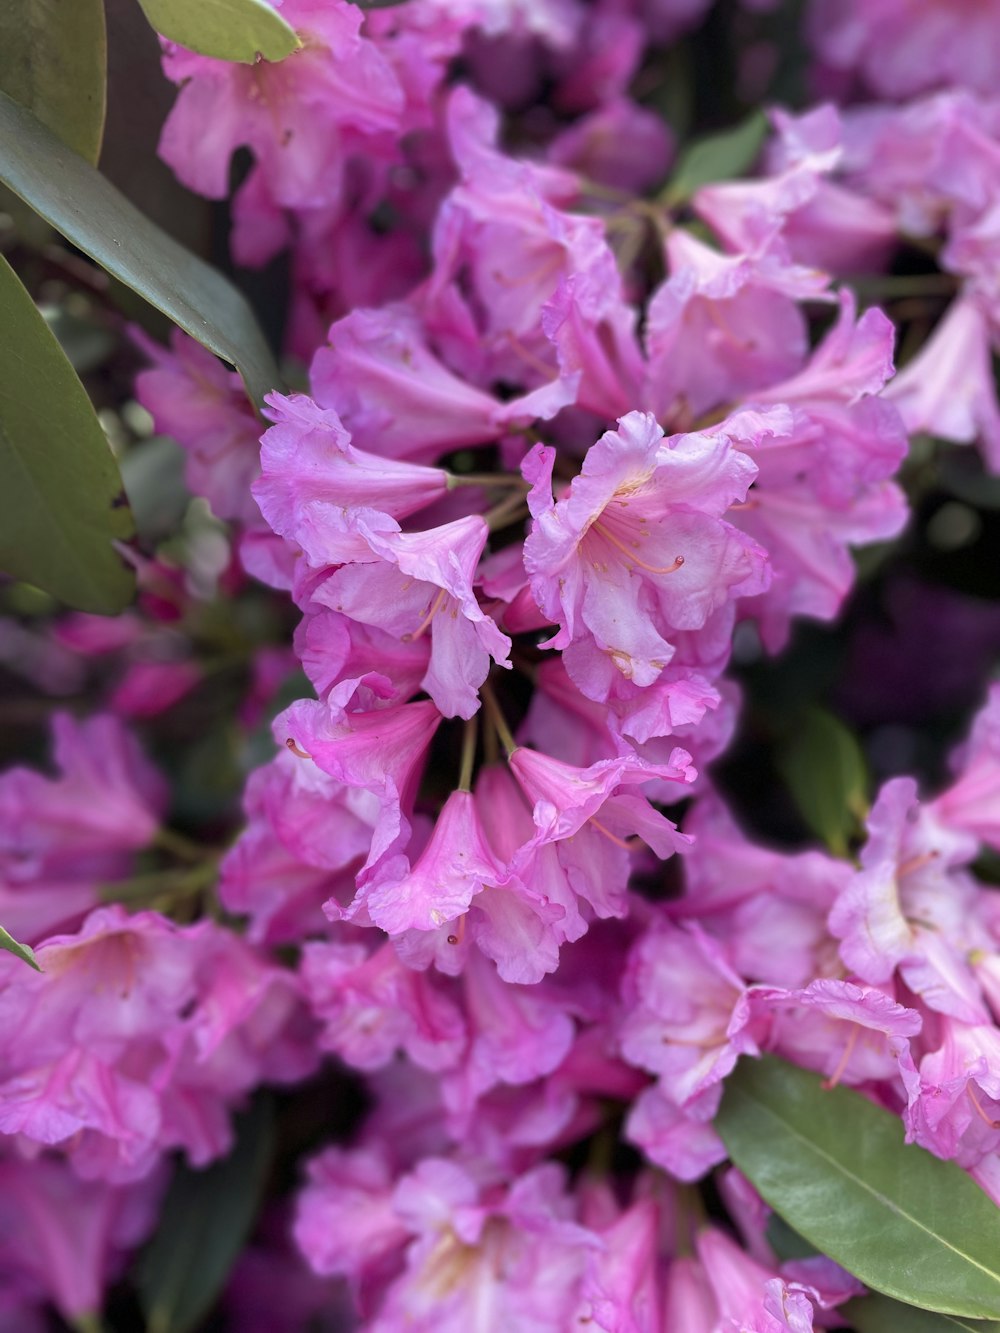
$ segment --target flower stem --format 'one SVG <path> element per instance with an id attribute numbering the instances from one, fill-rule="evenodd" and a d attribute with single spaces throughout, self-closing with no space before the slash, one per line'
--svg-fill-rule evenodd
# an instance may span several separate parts
<path id="1" fill-rule="evenodd" d="M 511 473 L 468 473 L 460 474 L 448 473 L 448 488 L 453 489 L 464 486 L 500 487 L 514 489 L 525 493 L 529 488 L 528 483 L 518 475 Z"/>
<path id="2" fill-rule="evenodd" d="M 482 697 L 490 714 L 491 720 L 496 734 L 507 753 L 508 757 L 518 748 L 517 744 L 497 701 L 491 686 L 486 682 L 482 688 Z"/>
<path id="3" fill-rule="evenodd" d="M 501 501 L 483 515 L 490 532 L 498 531 L 510 525 L 517 519 L 527 516 L 528 510 L 524 500 L 523 493 L 515 493 Z"/>
<path id="4" fill-rule="evenodd" d="M 476 715 L 464 722 L 458 789 L 467 792 L 471 791 L 471 786 L 478 731 L 478 723 Z"/>

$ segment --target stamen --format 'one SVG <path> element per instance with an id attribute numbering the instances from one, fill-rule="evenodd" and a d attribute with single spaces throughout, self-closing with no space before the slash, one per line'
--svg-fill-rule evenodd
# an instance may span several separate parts
<path id="1" fill-rule="evenodd" d="M 440 609 L 447 594 L 446 589 L 440 588 L 426 615 L 416 630 L 411 633 L 402 635 L 402 641 L 406 643 L 418 640 L 426 631 L 434 617 Z"/>
<path id="2" fill-rule="evenodd" d="M 978 1115 L 988 1127 L 995 1130 L 1000 1128 L 1000 1120 L 993 1119 L 988 1116 L 978 1099 L 973 1089 L 974 1085 L 971 1079 L 967 1085 L 967 1092 L 975 1110 Z"/>
<path id="3" fill-rule="evenodd" d="M 846 1068 L 859 1036 L 860 1028 L 856 1023 L 852 1028 L 841 1057 L 833 1073 L 829 1078 L 822 1081 L 821 1086 L 824 1090 L 831 1090 L 837 1086 Z"/>
<path id="4" fill-rule="evenodd" d="M 288 737 L 285 743 L 287 748 L 298 757 L 304 759 L 312 759 L 311 754 L 307 752 L 298 745 L 294 738 Z"/>
<path id="5" fill-rule="evenodd" d="M 642 840 L 637 838 L 627 841 L 614 834 L 595 818 L 591 817 L 588 822 L 600 833 L 610 841 L 616 845 L 627 851 L 632 851 Z"/>
<path id="6" fill-rule="evenodd" d="M 466 918 L 464 914 L 460 919 L 454 933 L 450 933 L 447 937 L 447 942 L 449 945 L 456 946 L 462 942 L 464 938 Z"/>
<path id="7" fill-rule="evenodd" d="M 938 850 L 932 850 L 926 853 L 914 856 L 897 867 L 897 878 L 901 878 L 914 871 L 920 869 L 936 860 L 940 854 Z"/>
<path id="8" fill-rule="evenodd" d="M 654 567 L 640 559 L 634 552 L 630 550 L 599 521 L 592 523 L 592 529 L 597 532 L 625 555 L 635 565 L 653 574 L 667 574 L 675 572 L 684 565 L 685 559 L 683 555 L 678 555 L 671 566 L 663 567 Z"/>

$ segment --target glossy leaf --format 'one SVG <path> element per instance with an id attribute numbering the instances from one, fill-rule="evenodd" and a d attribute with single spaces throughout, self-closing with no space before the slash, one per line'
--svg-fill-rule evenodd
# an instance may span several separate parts
<path id="1" fill-rule="evenodd" d="M 103 0 L 0 0 L 0 89 L 29 110 L 63 142 L 95 164 L 98 158 L 104 129 L 107 50 Z"/>
<path id="2" fill-rule="evenodd" d="M 900 1303 L 882 1295 L 874 1294 L 851 1301 L 837 1311 L 851 1321 L 856 1333 L 909 1333 L 1000 1333 L 1000 1323 L 992 1320 L 976 1320 L 919 1309 Z"/>
<path id="3" fill-rule="evenodd" d="M 111 542 L 132 536 L 134 529 L 116 462 L 87 394 L 50 329 L 10 266 L 0 257 L 0 473 L 0 568 L 14 577 L 40 587 L 77 609 L 109 614 L 123 610 L 134 594 L 134 576 Z"/>
<path id="4" fill-rule="evenodd" d="M 868 807 L 868 779 L 865 759 L 856 739 L 833 715 L 819 708 L 810 708 L 803 713 L 779 756 L 779 766 L 799 810 L 808 825 L 836 855 L 845 855 L 851 839 L 858 831 Z"/>
<path id="5" fill-rule="evenodd" d="M 823 1089 L 819 1076 L 770 1055 L 758 1060 L 742 1059 L 727 1083 L 716 1126 L 735 1164 L 788 1225 L 875 1290 L 912 1305 L 970 1318 L 1000 1317 L 1000 1209 L 955 1163 L 942 1161 L 916 1145 L 904 1145 L 901 1119 L 847 1088 Z"/>
<path id="6" fill-rule="evenodd" d="M 256 1215 L 271 1158 L 273 1143 L 273 1107 L 267 1096 L 259 1096 L 237 1123 L 235 1148 L 228 1157 L 200 1172 L 180 1166 L 162 1206 L 160 1227 L 142 1255 L 137 1270 L 138 1287 L 149 1333 L 185 1333 L 199 1324 L 221 1293 L 233 1264 L 244 1245 Z"/>
<path id="7" fill-rule="evenodd" d="M 17 941 L 4 929 L 0 926 L 0 948 L 16 956 L 38 972 L 42 970 L 36 959 L 34 952 L 30 947 Z"/>
<path id="8" fill-rule="evenodd" d="M 294 30 L 266 0 L 138 0 L 152 27 L 164 37 L 200 54 L 237 62 L 252 63 L 260 56 L 269 61 L 280 61 L 301 46 Z"/>
<path id="9" fill-rule="evenodd" d="M 763 112 L 755 111 L 732 129 L 698 139 L 683 151 L 663 197 L 664 204 L 671 206 L 686 202 L 704 185 L 741 176 L 753 165 L 763 144 L 768 128 L 768 122 Z"/>
<path id="10" fill-rule="evenodd" d="M 94 168 L 62 144 L 40 122 L 11 99 L 0 92 L 0 179 L 86 254 L 168 316 L 176 324 L 239 371 L 253 400 L 259 404 L 266 392 L 280 385 L 280 375 L 248 303 L 224 276 L 184 248 L 146 218 Z"/>

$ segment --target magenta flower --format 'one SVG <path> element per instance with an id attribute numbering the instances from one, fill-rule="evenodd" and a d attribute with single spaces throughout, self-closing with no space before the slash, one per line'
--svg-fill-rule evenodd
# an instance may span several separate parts
<path id="1" fill-rule="evenodd" d="M 537 602 L 559 629 L 547 646 L 580 651 L 566 655 L 567 666 L 580 688 L 595 700 L 607 698 L 614 669 L 639 686 L 652 684 L 673 657 L 676 632 L 702 630 L 713 613 L 740 597 L 764 591 L 769 579 L 765 552 L 721 518 L 732 503 L 743 500 L 757 470 L 748 457 L 734 447 L 726 429 L 666 439 L 651 415 L 631 412 L 590 449 L 578 476 L 558 503 L 550 495 L 554 450 L 538 445 L 524 462 L 524 474 L 530 482 L 533 525 L 525 544 L 525 564 Z M 736 420 L 731 429 L 752 431 L 755 424 Z M 762 419 L 756 433 L 768 429 Z"/>
<path id="2" fill-rule="evenodd" d="M 138 400 L 152 416 L 157 432 L 173 437 L 187 453 L 185 478 L 192 493 L 206 498 L 219 518 L 238 521 L 251 527 L 260 527 L 260 516 L 249 489 L 259 472 L 259 445 L 261 427 L 238 376 L 192 338 L 174 330 L 169 351 L 136 331 L 132 336 L 154 364 L 137 375 L 135 388 Z"/>
<path id="3" fill-rule="evenodd" d="M 409 969 L 401 962 L 389 942 L 370 950 L 365 942 L 352 943 L 311 943 L 304 946 L 302 976 L 308 1001 L 322 1025 L 320 1041 L 324 1049 L 336 1052 L 346 1063 L 360 1070 L 372 1070 L 386 1065 L 400 1049 L 420 1068 L 438 1071 L 457 1065 L 467 1045 L 466 1026 L 460 1007 L 433 975 Z"/>
<path id="4" fill-rule="evenodd" d="M 0 1261 L 5 1273 L 5 1288 L 12 1273 L 36 1287 L 41 1300 L 51 1301 L 68 1322 L 96 1316 L 102 1308 L 105 1289 L 120 1273 L 130 1252 L 146 1239 L 153 1227 L 166 1180 L 161 1172 L 135 1185 L 119 1186 L 77 1179 L 67 1162 L 46 1154 L 29 1161 L 6 1155 L 0 1162 Z M 16 1327 L 30 1330 L 26 1322 Z M 13 1333 L 15 1323 L 5 1324 Z"/>
<path id="5" fill-rule="evenodd" d="M 251 489 L 264 517 L 275 532 L 302 547 L 313 563 L 333 563 L 323 558 L 323 529 L 329 515 L 359 508 L 375 510 L 401 520 L 441 498 L 448 489 L 448 476 L 443 470 L 399 462 L 356 448 L 336 412 L 320 408 L 306 395 L 283 396 L 271 393 L 267 399 L 272 424 L 261 440 L 261 476 Z"/>
<path id="6" fill-rule="evenodd" d="M 929 812 L 950 830 L 971 835 L 987 846 L 1000 850 L 1000 687 L 992 686 L 987 701 L 974 720 L 970 737 L 953 758 L 953 767 L 957 774 L 956 781 L 928 805 Z"/>
<path id="7" fill-rule="evenodd" d="M 345 786 L 374 795 L 377 810 L 370 847 L 363 869 L 369 871 L 384 857 L 400 852 L 409 838 L 410 828 L 407 815 L 411 808 L 428 747 L 442 717 L 432 703 L 423 701 L 336 718 L 325 705 L 304 699 L 288 708 L 274 723 L 275 737 L 304 763 L 315 763 L 321 770 Z M 331 903 L 332 910 L 339 916 L 341 908 Z"/>
<path id="8" fill-rule="evenodd" d="M 130 917 L 117 905 L 92 912 L 77 935 L 50 937 L 36 950 L 43 973 L 33 973 L 12 957 L 1 958 L 0 1130 L 31 1150 L 31 1145 L 60 1146 L 81 1178 L 124 1184 L 148 1176 L 164 1152 L 181 1147 L 198 1166 L 226 1152 L 231 1144 L 229 1109 L 261 1080 L 293 1081 L 306 1075 L 315 1062 L 308 1031 L 297 1028 L 298 988 L 288 972 L 264 965 L 236 935 L 207 920 L 184 929 L 149 911 Z"/>
<path id="9" fill-rule="evenodd" d="M 0 921 L 15 937 L 32 944 L 59 929 L 72 928 L 96 902 L 100 884 L 128 876 L 135 852 L 151 843 L 158 829 L 165 796 L 163 781 L 144 757 L 134 739 L 112 715 L 97 715 L 80 724 L 65 714 L 55 714 L 52 721 L 56 762 L 62 774 L 54 779 L 24 768 L 12 768 L 0 777 Z"/>
<path id="10" fill-rule="evenodd" d="M 954 301 L 920 351 L 890 383 L 885 396 L 897 405 L 909 433 L 924 432 L 957 443 L 979 443 L 988 467 L 995 472 L 1000 471 L 1000 410 L 992 368 L 992 332 L 978 301 L 967 296 Z"/>
<path id="11" fill-rule="evenodd" d="M 399 303 L 377 310 L 356 309 L 329 329 L 329 346 L 318 349 L 310 372 L 316 402 L 336 409 L 357 443 L 386 457 L 429 463 L 460 447 L 489 443 L 511 430 L 554 415 L 575 397 L 576 379 L 571 375 L 504 403 L 459 377 L 433 352 L 425 329 L 412 307 Z"/>
<path id="12" fill-rule="evenodd" d="M 470 718 L 479 708 L 478 691 L 489 671 L 491 660 L 509 668 L 510 640 L 482 610 L 473 588 L 477 567 L 489 531 L 483 518 L 475 514 L 424 532 L 403 533 L 392 519 L 355 511 L 346 522 L 368 547 L 367 558 L 360 556 L 329 575 L 314 591 L 315 600 L 354 620 L 376 626 L 406 643 L 430 633 L 431 649 L 428 667 L 422 682 L 443 716 Z"/>
<path id="13" fill-rule="evenodd" d="M 940 1045 L 926 1053 L 907 1079 L 908 1102 L 904 1115 L 908 1141 L 916 1142 L 943 1158 L 955 1159 L 967 1169 L 977 1166 L 986 1158 L 994 1156 L 1000 1144 L 1000 1036 L 995 1025 L 971 1025 L 946 1018 L 939 1025 Z"/>
<path id="14" fill-rule="evenodd" d="M 888 98 L 902 98 L 940 85 L 965 86 L 991 96 L 995 90 L 993 72 L 1000 57 L 1000 9 L 994 0 L 955 5 L 947 0 L 811 0 L 808 31 L 820 58 L 832 67 L 857 72 L 874 92 Z"/>
<path id="15" fill-rule="evenodd" d="M 176 103 L 162 130 L 159 153 L 187 186 L 211 198 L 223 198 L 228 190 L 230 157 L 239 146 L 250 147 L 270 197 L 282 207 L 311 208 L 338 202 L 342 190 L 344 145 L 361 141 L 372 151 L 392 152 L 390 135 L 399 130 L 406 99 L 390 63 L 375 44 L 360 35 L 363 13 L 343 0 L 286 0 L 281 13 L 299 32 L 303 47 L 284 61 L 247 66 L 200 56 L 168 44 L 163 62 L 167 76 L 181 86 Z"/>

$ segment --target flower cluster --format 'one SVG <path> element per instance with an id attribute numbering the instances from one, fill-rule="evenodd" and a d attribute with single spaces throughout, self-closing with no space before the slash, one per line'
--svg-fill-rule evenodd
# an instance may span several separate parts
<path id="1" fill-rule="evenodd" d="M 797 621 L 835 622 L 856 583 L 856 551 L 899 538 L 911 514 L 900 476 L 911 434 L 979 446 L 988 469 L 1000 472 L 1000 416 L 991 358 L 1000 330 L 1000 113 L 986 95 L 1000 35 L 998 7 L 892 0 L 808 6 L 817 80 L 846 103 L 771 113 L 771 134 L 755 176 L 672 187 L 673 135 L 634 94 L 648 61 L 709 9 L 699 0 L 418 0 L 370 10 L 344 0 L 283 0 L 302 47 L 283 62 L 234 65 L 164 43 L 164 71 L 179 88 L 159 149 L 185 185 L 224 199 L 237 149 L 251 159 L 233 200 L 232 254 L 245 266 L 290 254 L 289 355 L 306 367 L 298 392 L 270 392 L 259 421 L 234 375 L 184 335 L 146 351 L 135 393 L 157 428 L 184 450 L 187 486 L 230 525 L 234 555 L 215 570 L 225 593 L 265 584 L 270 643 L 236 616 L 211 621 L 207 596 L 155 558 L 143 569 L 141 610 L 111 629 L 84 615 L 58 621 L 44 651 L 119 662 L 121 678 L 97 717 L 54 720 L 57 777 L 18 766 L 0 777 L 0 922 L 35 951 L 40 973 L 0 952 L 0 1211 L 20 1224 L 0 1227 L 0 1326 L 27 1329 L 48 1301 L 70 1320 L 90 1315 L 153 1225 L 174 1157 L 200 1169 L 231 1151 L 234 1117 L 259 1086 L 298 1087 L 322 1068 L 351 1072 L 366 1095 L 351 1130 L 298 1163 L 297 1197 L 242 1259 L 229 1298 L 239 1328 L 302 1329 L 322 1309 L 374 1333 L 592 1328 L 614 1333 L 800 1332 L 829 1326 L 862 1286 L 828 1257 L 785 1260 L 770 1246 L 767 1207 L 735 1167 L 717 1171 L 717 1214 L 700 1217 L 692 1188 L 728 1156 L 713 1123 L 736 1060 L 769 1052 L 861 1092 L 902 1119 L 907 1139 L 965 1168 L 1000 1205 L 1000 909 L 980 872 L 1000 843 L 1000 689 L 994 687 L 934 797 L 898 774 L 880 788 L 857 839 L 858 858 L 768 847 L 742 832 L 714 769 L 741 717 L 733 645 L 760 661 L 786 649 Z M 273 718 L 274 746 L 246 777 L 241 831 L 220 851 L 227 810 L 206 816 L 210 851 L 175 832 L 168 784 L 129 731 L 212 682 L 193 646 L 250 643 L 239 759 L 294 663 L 313 688 Z M 934 326 L 865 305 L 860 273 L 877 280 L 901 256 L 941 270 L 885 277 L 933 281 L 947 302 Z M 897 325 L 905 330 L 906 365 L 895 375 Z M 292 600 L 294 656 L 280 638 Z M 858 90 L 911 102 L 851 102 Z"/>

